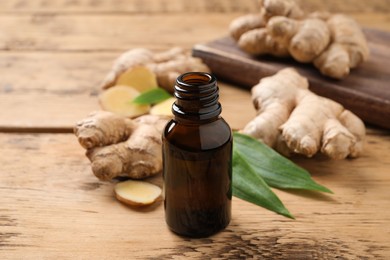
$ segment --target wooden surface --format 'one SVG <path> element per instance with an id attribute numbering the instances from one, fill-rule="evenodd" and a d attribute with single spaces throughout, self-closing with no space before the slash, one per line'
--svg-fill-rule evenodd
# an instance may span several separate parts
<path id="1" fill-rule="evenodd" d="M 311 90 L 320 95 L 334 100 L 338 102 L 361 118 L 367 123 L 390 129 L 390 89 L 389 85 L 390 77 L 390 45 L 390 33 L 384 31 L 369 29 L 364 31 L 369 42 L 370 54 L 369 60 L 357 68 L 352 70 L 349 76 L 342 80 L 335 80 L 321 75 L 317 69 L 310 64 L 304 64 L 297 62 L 290 58 L 284 59 L 276 58 L 268 56 L 264 57 L 254 57 L 242 51 L 231 37 L 224 37 L 205 44 L 197 44 L 193 49 L 193 55 L 203 59 L 217 77 L 220 79 L 228 81 L 248 89 L 257 84 L 261 78 L 272 75 L 281 69 L 288 67 L 294 67 L 303 75 L 309 79 Z"/>
<path id="2" fill-rule="evenodd" d="M 114 200 L 112 183 L 100 182 L 92 175 L 87 158 L 71 132 L 73 123 L 98 107 L 96 86 L 110 67 L 113 59 L 126 49 L 138 46 L 147 46 L 156 51 L 178 45 L 190 50 L 192 46 L 225 36 L 230 20 L 255 8 L 255 1 L 217 0 L 188 1 L 184 0 L 117 0 L 113 1 L 93 0 L 9 0 L 0 2 L 0 237 L 0 259 L 181 259 L 186 258 L 209 259 L 390 259 L 390 136 L 387 130 L 369 128 L 365 151 L 361 158 L 353 160 L 332 161 L 319 157 L 312 159 L 294 158 L 295 162 L 310 171 L 314 179 L 333 190 L 334 196 L 300 192 L 275 191 L 297 219 L 290 220 L 238 199 L 233 198 L 233 220 L 226 230 L 212 237 L 203 239 L 188 239 L 179 237 L 168 231 L 164 222 L 162 204 L 136 211 Z M 348 12 L 366 27 L 390 30 L 390 2 L 384 0 L 362 1 L 330 1 L 306 0 L 307 10 L 317 9 Z M 224 109 L 223 115 L 234 129 L 240 128 L 255 115 L 250 100 L 249 92 L 221 82 L 221 101 Z M 161 184 L 161 178 L 157 177 L 151 181 Z"/>

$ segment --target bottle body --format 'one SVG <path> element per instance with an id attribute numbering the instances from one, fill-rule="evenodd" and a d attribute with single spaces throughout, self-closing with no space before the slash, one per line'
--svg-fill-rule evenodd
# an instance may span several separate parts
<path id="1" fill-rule="evenodd" d="M 174 233 L 190 237 L 205 237 L 213 234 L 223 229 L 229 224 L 231 216 L 232 181 L 232 134 L 229 125 L 217 113 L 213 113 L 213 108 L 206 113 L 210 116 L 203 116 L 202 119 L 186 117 L 186 105 L 172 110 L 179 109 L 184 113 L 175 113 L 176 117 L 167 124 L 163 134 L 163 165 L 165 218 L 168 226 Z"/>
<path id="2" fill-rule="evenodd" d="M 210 235 L 219 231 L 226 227 L 230 221 L 231 215 L 231 200 L 232 196 L 231 181 L 232 176 L 231 167 L 232 141 L 231 133 L 228 126 L 224 127 L 222 125 L 226 124 L 222 118 L 219 122 L 212 122 L 213 127 L 224 129 L 217 134 L 217 138 L 212 141 L 214 145 L 210 145 L 210 139 L 213 134 L 202 130 L 211 127 L 205 125 L 186 133 L 185 137 L 176 133 L 181 132 L 183 127 L 173 120 L 168 124 L 167 129 L 164 134 L 163 149 L 164 174 L 164 202 L 166 221 L 171 230 L 179 234 L 192 237 L 204 237 Z M 183 138 L 188 142 L 183 144 Z M 202 148 L 202 144 L 207 146 Z"/>

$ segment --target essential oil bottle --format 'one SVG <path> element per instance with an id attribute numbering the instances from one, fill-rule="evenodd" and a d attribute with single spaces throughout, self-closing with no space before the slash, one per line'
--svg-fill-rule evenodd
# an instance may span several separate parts
<path id="1" fill-rule="evenodd" d="M 167 224 L 172 231 L 180 235 L 190 237 L 207 237 L 223 229 L 229 224 L 231 217 L 232 181 L 232 135 L 230 127 L 220 115 L 221 111 L 221 106 L 219 102 L 219 91 L 216 78 L 211 74 L 200 72 L 189 72 L 178 77 L 175 86 L 175 94 L 176 100 L 172 107 L 174 118 L 167 125 L 163 134 L 163 167 L 164 189 L 164 200 L 165 216 Z"/>

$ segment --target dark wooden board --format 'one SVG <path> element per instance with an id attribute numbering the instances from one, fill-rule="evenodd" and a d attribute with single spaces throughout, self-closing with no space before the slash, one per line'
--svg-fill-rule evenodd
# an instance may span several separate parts
<path id="1" fill-rule="evenodd" d="M 222 38 L 208 43 L 195 45 L 193 49 L 193 56 L 202 58 L 219 80 L 224 80 L 245 88 L 249 89 L 254 85 L 263 77 L 271 75 L 283 68 L 293 66 L 302 74 L 308 78 L 310 82 L 310 89 L 314 92 L 322 96 L 330 98 L 340 103 L 355 113 L 367 123 L 385 128 L 390 129 L 390 33 L 371 29 L 365 29 L 364 31 L 368 39 L 371 53 L 369 60 L 364 63 L 356 69 L 352 70 L 349 76 L 342 80 L 334 80 L 321 75 L 311 64 L 301 64 L 291 59 L 282 59 L 271 57 L 253 57 L 245 53 L 239 49 L 231 37 Z"/>

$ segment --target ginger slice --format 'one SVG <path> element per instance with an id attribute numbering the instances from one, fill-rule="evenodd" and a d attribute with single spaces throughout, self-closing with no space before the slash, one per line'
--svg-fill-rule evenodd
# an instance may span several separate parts
<path id="1" fill-rule="evenodd" d="M 128 181 L 121 182 L 116 184 L 114 190 L 116 198 L 120 201 L 128 205 L 133 206 L 145 206 L 149 205 L 153 203 L 160 197 L 162 192 L 161 188 L 153 184 L 147 182 L 141 181 L 128 180 Z"/>
<path id="2" fill-rule="evenodd" d="M 156 76 L 154 72 L 153 72 L 148 68 L 144 66 L 135 66 L 137 67 L 132 67 L 127 70 L 119 76 L 115 84 L 117 85 L 121 85 L 130 86 L 132 87 L 141 93 L 150 90 L 154 88 L 157 88 L 158 85 Z"/>
<path id="3" fill-rule="evenodd" d="M 165 100 L 155 105 L 151 108 L 149 113 L 152 115 L 156 115 L 171 116 L 171 117 L 173 116 L 172 111 L 172 105 L 175 101 L 176 99 L 173 97 L 170 98 Z"/>
<path id="4" fill-rule="evenodd" d="M 125 52 L 116 59 L 112 67 L 101 84 L 101 88 L 106 89 L 113 87 L 115 85 L 130 85 L 138 89 L 135 82 L 128 82 L 128 78 L 132 79 L 131 73 L 139 74 L 143 77 L 149 78 L 152 86 L 155 82 L 145 68 L 147 68 L 154 73 L 158 83 L 154 86 L 159 86 L 173 93 L 173 88 L 177 76 L 189 71 L 197 71 L 210 72 L 210 70 L 206 64 L 199 58 L 192 57 L 190 53 L 180 48 L 176 47 L 166 51 L 160 52 L 152 52 L 151 50 L 143 48 L 136 48 Z M 134 72 L 132 70 L 137 67 L 142 67 Z M 144 91 L 141 87 L 140 93 Z M 131 75 L 124 75 L 122 74 L 129 74 Z"/>
<path id="5" fill-rule="evenodd" d="M 99 101 L 102 108 L 107 111 L 124 116 L 129 117 L 135 117 L 140 115 L 145 114 L 149 111 L 150 107 L 149 105 L 140 105 L 132 103 L 133 99 L 141 93 L 132 87 L 126 86 L 115 86 L 108 89 L 103 92 L 99 97 Z"/>

